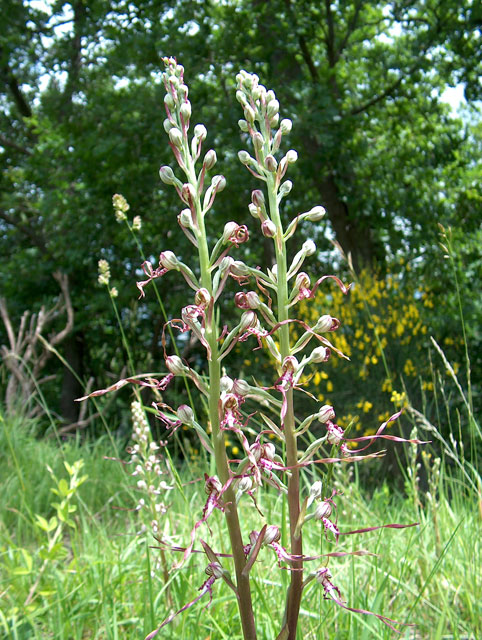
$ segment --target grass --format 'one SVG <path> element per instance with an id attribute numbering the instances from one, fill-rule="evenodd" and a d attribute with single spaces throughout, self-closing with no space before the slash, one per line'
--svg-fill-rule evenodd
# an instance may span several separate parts
<path id="1" fill-rule="evenodd" d="M 138 535 L 137 512 L 129 510 L 136 500 L 135 483 L 121 463 L 103 458 L 118 456 L 126 446 L 103 439 L 93 443 L 44 441 L 35 439 L 36 423 L 2 417 L 0 421 L 0 593 L 1 597 L 0 636 L 7 639 L 105 640 L 142 638 L 170 613 L 195 598 L 204 579 L 205 556 L 193 555 L 185 567 L 171 574 L 167 585 L 158 574 L 149 574 L 160 552 L 149 547 L 145 534 Z M 340 539 L 338 550 L 366 549 L 378 555 L 331 559 L 329 568 L 349 607 L 372 610 L 402 622 L 414 622 L 418 626 L 402 628 L 401 638 L 465 639 L 482 637 L 481 515 L 476 494 L 464 484 L 462 476 L 441 467 L 435 496 L 430 501 L 412 482 L 404 495 L 392 491 L 385 482 L 371 491 L 362 488 L 347 468 L 336 477 L 343 494 L 339 500 L 339 525 L 342 531 L 380 524 L 421 522 L 418 527 L 402 530 L 386 529 Z M 322 588 L 313 580 L 304 592 L 299 639 L 385 639 L 396 635 L 373 617 L 346 612 L 322 597 Z M 212 605 L 206 609 L 208 597 L 178 617 L 159 633 L 159 638 L 241 639 L 236 603 L 224 582 L 215 582 Z M 45 560 L 45 533 L 34 524 L 36 513 L 49 520 L 55 514 L 52 477 L 47 471 L 48 464 L 57 478 L 69 478 L 62 460 L 72 463 L 81 458 L 88 478 L 71 499 L 77 504 L 73 527 L 65 526 L 59 547 L 48 559 L 32 601 L 24 604 Z M 260 639 L 274 639 L 279 630 L 283 576 L 270 549 L 263 549 L 255 568 L 254 598 Z M 169 492 L 170 509 L 166 515 L 164 536 L 182 545 L 201 506 L 204 493 L 199 483 L 187 484 L 192 477 L 201 477 L 201 468 L 179 468 L 185 496 L 176 491 Z M 198 532 L 216 551 L 226 551 L 224 521 L 218 512 L 210 520 L 211 534 L 204 525 Z M 310 555 L 334 550 L 314 523 L 305 531 L 305 549 Z M 281 511 L 281 501 L 274 491 L 260 496 L 259 505 L 268 521 Z M 257 526 L 254 506 L 243 509 L 245 533 Z M 174 553 L 167 560 L 173 564 L 180 556 Z"/>

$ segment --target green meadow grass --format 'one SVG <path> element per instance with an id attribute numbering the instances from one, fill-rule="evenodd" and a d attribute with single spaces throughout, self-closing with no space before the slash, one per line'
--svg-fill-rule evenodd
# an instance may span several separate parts
<path id="1" fill-rule="evenodd" d="M 149 535 L 137 533 L 141 526 L 133 509 L 136 499 L 135 483 L 122 463 L 104 458 L 122 457 L 125 445 L 105 438 L 94 443 L 35 439 L 36 422 L 0 417 L 0 638 L 19 640 L 142 639 L 168 615 L 196 597 L 204 578 L 205 556 L 195 553 L 181 570 L 172 572 L 166 584 L 160 572 L 150 575 L 160 551 L 149 547 L 158 543 Z M 377 555 L 331 559 L 329 565 L 335 584 L 339 587 L 348 606 L 377 612 L 400 622 L 416 623 L 416 627 L 401 627 L 401 638 L 465 639 L 482 637 L 481 513 L 476 493 L 466 486 L 460 474 L 452 476 L 442 467 L 435 501 L 409 488 L 405 495 L 391 491 L 385 483 L 370 491 L 360 488 L 354 473 L 339 472 L 338 523 L 342 531 L 396 522 L 407 524 L 420 521 L 420 526 L 401 530 L 387 529 L 341 538 L 337 550 L 367 550 Z M 374 617 L 350 613 L 323 599 L 321 587 L 313 580 L 304 591 L 299 639 L 382 639 L 397 636 Z M 158 638 L 203 639 L 241 639 L 237 608 L 232 593 L 222 581 L 215 581 L 212 604 L 207 608 L 208 596 L 160 631 Z M 263 549 L 253 571 L 253 590 L 259 639 L 275 639 L 280 627 L 281 599 L 287 583 L 287 572 L 278 568 L 272 550 Z M 34 524 L 36 514 L 48 519 L 55 515 L 52 477 L 46 469 L 49 464 L 57 478 L 69 478 L 63 460 L 70 464 L 81 458 L 84 462 L 83 472 L 89 477 L 72 498 L 78 510 L 72 515 L 75 527 L 64 527 L 58 549 L 45 562 L 45 533 Z M 203 475 L 194 463 L 178 469 L 184 491 L 172 490 L 165 499 L 170 506 L 165 518 L 164 538 L 181 545 L 188 540 L 191 527 L 200 514 L 205 496 L 201 482 L 188 482 Z M 203 524 L 196 537 L 205 539 L 216 552 L 229 551 L 222 514 L 216 512 L 210 519 L 211 532 Z M 305 553 L 314 555 L 335 550 L 313 521 L 303 529 Z M 260 495 L 259 506 L 268 523 L 280 520 L 281 501 L 274 491 Z M 260 522 L 253 505 L 243 509 L 245 535 Z M 179 552 L 167 553 L 170 565 L 179 559 Z M 38 584 L 30 601 L 25 604 L 36 579 Z"/>

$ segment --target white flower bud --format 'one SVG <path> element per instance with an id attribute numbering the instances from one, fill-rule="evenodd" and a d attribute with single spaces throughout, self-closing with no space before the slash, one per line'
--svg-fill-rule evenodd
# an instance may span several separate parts
<path id="1" fill-rule="evenodd" d="M 320 499 L 322 496 L 322 482 L 323 481 L 319 480 L 314 482 L 310 488 L 309 497 L 310 499 L 311 497 L 311 502 L 315 499 Z"/>
<path id="2" fill-rule="evenodd" d="M 246 294 L 246 298 L 250 309 L 256 309 L 260 307 L 261 303 L 261 301 L 258 294 L 254 291 L 250 291 Z"/>
<path id="3" fill-rule="evenodd" d="M 314 206 L 306 215 L 306 219 L 312 222 L 316 222 L 320 220 L 325 216 L 326 210 L 321 206 Z"/>
<path id="4" fill-rule="evenodd" d="M 246 331 L 249 328 L 254 328 L 258 323 L 258 319 L 255 312 L 251 310 L 242 313 L 239 327 L 239 331 L 242 332 Z"/>
<path id="5" fill-rule="evenodd" d="M 278 126 L 279 120 L 279 114 L 277 114 L 272 117 L 272 118 L 269 119 L 269 124 L 271 128 L 275 128 Z"/>
<path id="6" fill-rule="evenodd" d="M 296 162 L 298 158 L 298 155 L 296 151 L 294 150 L 290 150 L 287 152 L 285 157 L 288 163 L 288 164 L 292 164 Z"/>
<path id="7" fill-rule="evenodd" d="M 172 251 L 164 251 L 160 253 L 159 261 L 163 268 L 165 268 L 168 270 L 178 269 L 180 262 Z"/>
<path id="8" fill-rule="evenodd" d="M 261 133 L 257 132 L 252 136 L 252 140 L 254 148 L 258 151 L 262 150 L 264 143 L 264 139 Z"/>
<path id="9" fill-rule="evenodd" d="M 330 405 L 323 405 L 318 412 L 317 416 L 318 420 L 322 423 L 326 423 L 329 419 L 331 421 L 335 419 L 335 413 L 334 408 Z"/>
<path id="10" fill-rule="evenodd" d="M 229 376 L 225 375 L 221 377 L 220 382 L 220 388 L 221 392 L 228 393 L 232 392 L 233 386 L 233 380 Z"/>
<path id="11" fill-rule="evenodd" d="M 242 150 L 238 152 L 238 157 L 240 161 L 243 165 L 248 165 L 252 161 L 251 157 L 247 151 L 243 150 Z"/>
<path id="12" fill-rule="evenodd" d="M 248 124 L 245 119 L 242 119 L 238 120 L 238 125 L 241 131 L 246 133 L 249 131 Z"/>
<path id="13" fill-rule="evenodd" d="M 279 191 L 279 195 L 284 197 L 285 196 L 291 192 L 293 185 L 292 181 L 288 180 L 287 180 L 282 184 L 281 185 Z"/>
<path id="14" fill-rule="evenodd" d="M 314 363 L 318 363 L 325 362 L 329 359 L 330 355 L 330 349 L 326 348 L 321 345 L 313 350 L 309 358 L 310 362 Z"/>
<path id="15" fill-rule="evenodd" d="M 183 364 L 181 359 L 177 356 L 173 355 L 167 357 L 165 361 L 167 369 L 174 375 L 182 375 L 188 368 Z"/>
<path id="16" fill-rule="evenodd" d="M 247 395 L 250 391 L 251 387 L 250 386 L 245 380 L 241 379 L 235 379 L 233 383 L 233 387 L 232 390 L 235 394 L 243 397 Z"/>
<path id="17" fill-rule="evenodd" d="M 248 209 L 253 218 L 259 218 L 260 212 L 260 208 L 255 205 L 254 203 L 251 203 L 248 205 Z"/>
<path id="18" fill-rule="evenodd" d="M 215 151 L 211 149 L 205 155 L 203 164 L 206 170 L 208 171 L 213 168 L 216 163 L 217 159 L 216 153 Z"/>
<path id="19" fill-rule="evenodd" d="M 255 117 L 255 113 L 251 106 L 245 103 L 244 108 L 244 115 L 247 122 L 252 125 L 254 124 Z"/>
<path id="20" fill-rule="evenodd" d="M 237 484 L 237 490 L 243 493 L 252 489 L 253 485 L 253 482 L 251 478 L 252 477 L 247 476 L 240 478 L 240 479 Z"/>
<path id="21" fill-rule="evenodd" d="M 195 298 L 195 305 L 205 308 L 210 304 L 211 300 L 211 295 L 206 288 L 201 288 L 196 291 Z"/>
<path id="22" fill-rule="evenodd" d="M 165 104 L 171 112 L 175 107 L 175 102 L 171 94 L 166 94 L 164 98 L 164 102 Z"/>
<path id="23" fill-rule="evenodd" d="M 241 105 L 243 106 L 247 104 L 247 99 L 243 91 L 239 90 L 237 90 L 236 93 L 236 98 Z"/>
<path id="24" fill-rule="evenodd" d="M 283 135 L 287 134 L 291 131 L 292 127 L 292 121 L 289 119 L 283 119 L 280 123 L 280 129 Z"/>
<path id="25" fill-rule="evenodd" d="M 191 210 L 187 208 L 181 211 L 178 217 L 178 220 L 181 226 L 185 228 L 191 229 L 193 225 L 192 214 Z"/>
<path id="26" fill-rule="evenodd" d="M 329 315 L 322 315 L 318 320 L 312 329 L 317 332 L 325 332 L 333 330 L 339 326 L 339 321 L 335 318 L 334 318 Z"/>
<path id="27" fill-rule="evenodd" d="M 274 100 L 270 100 L 267 105 L 266 112 L 269 119 L 278 114 L 280 105 L 278 101 L 275 98 Z"/>
<path id="28" fill-rule="evenodd" d="M 212 178 L 211 185 L 216 192 L 220 192 L 223 191 L 226 185 L 226 180 L 224 176 L 220 175 L 217 175 Z"/>
<path id="29" fill-rule="evenodd" d="M 178 128 L 174 127 L 169 131 L 169 138 L 172 144 L 178 148 L 180 149 L 182 146 L 183 139 L 181 131 Z"/>
<path id="30" fill-rule="evenodd" d="M 140 230 L 142 225 L 142 221 L 140 216 L 136 216 L 133 218 L 132 227 L 134 231 L 138 231 Z"/>
<path id="31" fill-rule="evenodd" d="M 315 243 L 311 240 L 308 240 L 303 243 L 302 248 L 303 251 L 306 256 L 310 256 L 314 254 L 316 251 L 316 247 Z"/>
<path id="32" fill-rule="evenodd" d="M 178 418 L 183 424 L 188 425 L 192 425 L 194 420 L 194 414 L 192 408 L 184 404 L 179 406 L 176 413 Z"/>
<path id="33" fill-rule="evenodd" d="M 229 242 L 233 234 L 239 226 L 236 222 L 232 221 L 225 223 L 222 239 L 223 237 L 223 243 L 226 244 Z"/>
<path id="34" fill-rule="evenodd" d="M 207 130 L 205 126 L 201 124 L 197 124 L 194 128 L 194 136 L 202 142 L 206 137 L 207 135 Z"/>
<path id="35" fill-rule="evenodd" d="M 192 110 L 191 109 L 191 105 L 189 101 L 187 101 L 182 104 L 180 108 L 180 114 L 185 122 L 189 121 L 191 114 Z"/>
<path id="36" fill-rule="evenodd" d="M 175 178 L 173 170 L 168 166 L 161 166 L 159 172 L 160 177 L 162 181 L 166 184 L 170 185 L 174 184 L 175 180 Z"/>
<path id="37" fill-rule="evenodd" d="M 239 277 L 246 277 L 250 275 L 250 270 L 249 268 L 244 262 L 240 261 L 233 261 L 231 264 L 231 272 L 234 276 Z"/>

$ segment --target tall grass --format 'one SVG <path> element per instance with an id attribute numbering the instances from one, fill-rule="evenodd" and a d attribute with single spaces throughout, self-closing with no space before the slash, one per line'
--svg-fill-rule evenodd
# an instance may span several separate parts
<path id="1" fill-rule="evenodd" d="M 0 508 L 2 515 L 0 527 L 0 636 L 9 639 L 139 639 L 152 628 L 154 620 L 194 598 L 203 580 L 204 563 L 195 555 L 184 569 L 171 575 L 167 586 L 159 575 L 151 576 L 150 569 L 158 553 L 156 540 L 137 534 L 136 512 L 127 510 L 135 504 L 136 496 L 133 481 L 120 462 L 103 459 L 112 456 L 112 443 L 104 439 L 94 443 L 41 441 L 35 438 L 36 424 L 17 418 L 0 418 Z M 405 495 L 393 493 L 385 482 L 372 491 L 361 488 L 356 475 L 349 480 L 339 470 L 338 483 L 347 489 L 340 501 L 344 530 L 396 521 L 420 521 L 420 527 L 397 533 L 389 530 L 342 538 L 338 550 L 369 549 L 378 555 L 337 560 L 337 582 L 352 607 L 383 611 L 395 619 L 416 622 L 417 627 L 404 630 L 402 638 L 464 639 L 482 637 L 481 519 L 475 492 L 464 482 L 462 473 L 444 473 L 443 467 L 435 478 L 436 493 L 431 501 L 414 483 Z M 46 468 L 48 464 L 57 477 L 68 477 L 62 460 L 72 463 L 82 458 L 88 478 L 76 493 L 75 527 L 65 531 L 60 552 L 51 559 L 32 602 L 25 607 L 26 597 L 40 567 L 43 538 L 34 523 L 36 513 L 50 519 L 54 513 L 51 477 Z M 300 638 L 381 639 L 394 635 L 375 620 L 342 611 L 321 597 L 319 589 L 307 587 L 301 618 Z M 194 608 L 175 619 L 160 637 L 186 639 L 242 638 L 235 602 L 224 584 L 220 584 L 209 609 Z M 254 597 L 260 602 L 260 638 L 272 639 L 279 622 L 272 617 L 279 608 L 277 583 L 282 580 L 268 549 L 263 550 L 255 577 Z M 193 526 L 194 498 L 200 487 L 195 483 L 187 484 L 187 478 L 199 477 L 195 469 L 178 468 L 184 493 L 171 492 L 165 534 L 172 541 L 182 540 L 182 532 Z M 201 534 L 217 552 L 226 551 L 226 533 L 223 519 L 216 515 L 211 524 L 211 533 L 204 529 Z M 335 550 L 321 535 L 306 539 L 306 554 L 326 553 Z M 258 506 L 268 516 L 281 508 L 275 492 L 264 494 Z M 433 458 L 427 458 L 428 474 L 433 466 Z M 254 508 L 245 515 L 255 520 Z M 179 558 L 173 551 L 170 563 Z"/>

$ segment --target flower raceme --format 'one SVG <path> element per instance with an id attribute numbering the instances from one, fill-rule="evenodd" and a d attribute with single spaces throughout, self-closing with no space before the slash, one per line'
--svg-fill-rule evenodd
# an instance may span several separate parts
<path id="1" fill-rule="evenodd" d="M 347 607 L 326 566 L 303 577 L 309 563 L 323 557 L 325 563 L 338 556 L 367 554 L 363 551 L 338 551 L 310 556 L 303 552 L 303 527 L 321 526 L 329 543 L 336 546 L 343 536 L 385 527 L 400 528 L 414 525 L 388 524 L 344 533 L 336 520 L 336 491 L 330 486 L 332 465 L 379 457 L 383 452 L 358 455 L 379 439 L 406 441 L 400 437 L 385 435 L 384 428 L 399 417 L 396 413 L 369 438 L 347 439 L 344 430 L 335 423 L 335 410 L 325 404 L 307 418 L 294 400 L 305 384 L 303 374 L 306 366 L 326 367 L 332 356 L 347 357 L 324 335 L 338 330 L 341 322 L 326 312 L 311 325 L 295 316 L 294 307 L 313 300 L 319 287 L 332 283 L 345 295 L 349 289 L 336 275 L 323 275 L 312 284 L 310 276 L 301 269 L 317 251 L 314 241 L 305 239 L 289 264 L 287 245 L 303 222 L 319 222 L 326 212 L 320 205 L 296 215 L 286 225 L 279 206 L 294 186 L 284 175 L 299 156 L 295 150 L 282 151 L 284 138 L 293 129 L 290 119 L 280 119 L 280 106 L 273 91 L 265 88 L 255 74 L 238 73 L 236 97 L 245 116 L 238 122 L 244 139 L 251 139 L 251 151 L 239 151 L 239 160 L 262 185 L 252 192 L 248 210 L 264 236 L 273 242 L 275 262 L 265 271 L 233 256 L 250 237 L 247 225 L 229 221 L 211 246 L 205 229 L 209 213 L 227 182 L 222 175 L 209 176 L 218 159 L 213 149 L 203 152 L 208 130 L 199 123 L 191 131 L 192 108 L 182 66 L 173 58 L 164 58 L 165 129 L 178 169 L 164 166 L 159 170 L 162 183 L 175 189 L 184 207 L 178 215 L 179 225 L 194 248 L 198 259 L 188 266 L 169 250 L 161 251 L 157 268 L 147 261 L 141 266 L 147 278 L 137 284 L 142 298 L 150 281 L 180 273 L 195 296 L 181 311 L 180 318 L 169 321 L 173 328 L 187 333 L 203 347 L 206 355 L 205 376 L 178 356 L 165 354 L 166 375 L 133 376 L 89 395 L 94 397 L 130 384 L 150 387 L 163 394 L 174 376 L 186 377 L 206 399 L 207 420 L 197 420 L 191 407 L 182 404 L 175 411 L 163 401 L 154 403 L 155 412 L 171 434 L 182 424 L 193 430 L 212 459 L 216 474 L 205 474 L 206 503 L 191 530 L 187 547 L 166 547 L 183 554 L 176 567 L 188 561 L 193 553 L 206 553 L 208 579 L 200 586 L 200 594 L 180 610 L 170 614 L 147 638 L 154 638 L 162 628 L 208 593 L 211 601 L 215 580 L 222 579 L 235 593 L 244 640 L 257 639 L 250 575 L 264 546 L 275 551 L 277 565 L 289 571 L 290 581 L 284 615 L 280 614 L 280 638 L 295 640 L 303 590 L 315 578 L 326 597 L 345 609 L 375 616 L 393 628 L 394 622 L 380 615 Z M 269 351 L 273 367 L 272 377 L 265 385 L 223 375 L 220 364 L 227 368 L 230 351 L 244 345 Z M 201 539 L 202 550 L 195 548 L 196 536 L 216 509 L 224 515 L 232 551 L 227 554 L 216 553 Z M 277 491 L 286 501 L 287 522 L 267 523 L 254 495 L 262 491 Z M 229 278 L 240 286 L 233 300 L 241 315 L 234 327 L 218 327 L 220 301 Z M 258 531 L 245 532 L 241 515 L 248 496 L 254 502 L 262 522 Z M 226 433 L 239 442 L 240 459 L 229 459 L 225 444 Z M 306 495 L 303 488 L 305 468 L 318 476 Z M 310 445 L 301 450 L 302 434 L 310 435 Z M 353 453 L 347 445 L 362 441 L 365 445 Z M 246 401 L 257 406 L 252 414 L 245 411 Z M 222 566 L 221 558 L 229 558 L 230 570 Z M 295 341 L 293 328 L 303 331 Z M 280 448 L 270 439 L 279 439 Z M 117 209 L 123 213 L 120 200 Z"/>

